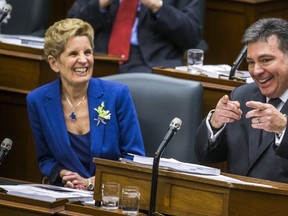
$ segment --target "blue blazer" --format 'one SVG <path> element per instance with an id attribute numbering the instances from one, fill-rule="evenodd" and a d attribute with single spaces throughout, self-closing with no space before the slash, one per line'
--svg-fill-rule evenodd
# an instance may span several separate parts
<path id="1" fill-rule="evenodd" d="M 144 147 L 136 112 L 127 86 L 119 83 L 92 78 L 89 82 L 87 96 L 89 109 L 90 129 L 90 161 L 90 166 L 89 170 L 85 169 L 71 146 L 65 122 L 61 99 L 61 83 L 60 78 L 54 81 L 38 88 L 29 93 L 27 97 L 27 102 L 28 114 L 33 134 L 36 144 L 37 156 L 41 172 L 48 177 L 55 166 L 61 166 L 69 170 L 76 172 L 86 178 L 94 175 L 96 166 L 93 162 L 93 157 L 105 158 L 106 159 L 116 160 L 120 157 L 129 157 L 126 153 L 131 153 L 141 155 L 145 155 Z M 98 113 L 94 109 L 101 105 L 103 101 L 105 105 L 105 110 L 109 110 L 111 114 L 111 120 L 106 120 L 106 124 L 101 123 L 97 126 Z"/>

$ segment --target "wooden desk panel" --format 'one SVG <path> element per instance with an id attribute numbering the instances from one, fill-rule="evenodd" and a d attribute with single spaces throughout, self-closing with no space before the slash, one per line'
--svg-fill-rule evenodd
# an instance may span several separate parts
<path id="1" fill-rule="evenodd" d="M 58 213 L 58 215 L 75 216 L 91 216 L 95 215 L 108 216 L 118 216 L 125 215 L 127 214 L 123 214 L 121 209 L 111 211 L 105 210 L 99 207 L 83 205 L 80 203 L 68 203 L 66 204 L 65 205 L 65 210 Z M 138 213 L 138 214 L 134 216 L 144 216 L 147 214 L 142 213 Z"/>
<path id="2" fill-rule="evenodd" d="M 64 206 L 67 201 L 68 200 L 63 200 L 51 203 L 37 200 L 20 197 L 4 194 L 0 194 L 0 206 L 1 216 L 35 216 L 54 215 L 59 212 L 64 210 Z"/>
<path id="3" fill-rule="evenodd" d="M 43 84 L 48 81 L 50 81 L 54 78 L 55 80 L 55 74 L 51 72 L 48 64 L 46 63 L 42 54 L 42 50 L 25 47 L 18 46 L 0 43 L 0 74 L 1 78 L 0 85 L 2 87 L 12 88 L 16 90 L 21 90 L 28 91 L 33 89 Z"/>
<path id="4" fill-rule="evenodd" d="M 156 211 L 166 214 L 173 215 L 189 216 L 194 215 L 236 216 L 241 215 L 273 215 L 282 216 L 287 215 L 285 210 L 288 200 L 288 188 L 287 184 L 280 183 L 240 176 L 225 174 L 234 178 L 245 181 L 254 183 L 265 184 L 272 187 L 261 187 L 253 185 L 248 185 L 218 181 L 212 179 L 208 179 L 183 173 L 160 170 L 159 173 Z M 95 158 L 94 161 L 96 164 L 96 174 L 94 196 L 95 200 L 101 200 L 101 184 L 106 181 L 117 181 L 121 186 L 134 185 L 139 187 L 141 193 L 140 208 L 148 210 L 149 206 L 152 172 L 151 168 L 139 165 L 135 165 Z"/>
<path id="5" fill-rule="evenodd" d="M 39 169 L 38 163 L 36 157 L 36 149 L 32 135 L 28 119 L 28 115 L 26 105 L 26 97 L 27 93 L 14 92 L 11 90 L 0 90 L 0 143 L 6 137 L 10 138 L 14 142 L 10 151 L 9 151 L 0 167 L 0 172 L 2 177 L 6 177 L 16 179 L 40 183 L 42 178 Z"/>
<path id="6" fill-rule="evenodd" d="M 51 69 L 49 65 L 46 61 L 44 57 L 42 49 L 37 49 L 26 47 L 0 43 L 0 77 L 1 75 L 0 86 L 2 88 L 11 88 L 17 90 L 31 91 L 37 87 L 49 82 L 55 79 L 57 75 Z M 115 56 L 110 56 L 99 54 L 94 54 L 94 64 L 93 77 L 98 77 L 110 75 L 117 73 L 119 68 L 119 64 L 120 58 Z"/>

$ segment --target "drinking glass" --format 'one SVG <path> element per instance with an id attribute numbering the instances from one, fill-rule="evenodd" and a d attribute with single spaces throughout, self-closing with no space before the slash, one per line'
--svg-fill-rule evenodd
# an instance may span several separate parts
<path id="1" fill-rule="evenodd" d="M 107 182 L 103 184 L 102 185 L 102 208 L 104 208 L 108 210 L 114 210 L 119 208 L 119 202 L 120 188 L 120 184 L 115 182 Z"/>
<path id="2" fill-rule="evenodd" d="M 188 73 L 197 74 L 201 74 L 201 70 L 203 65 L 204 55 L 204 51 L 200 49 L 189 49 L 187 52 L 187 61 Z"/>
<path id="3" fill-rule="evenodd" d="M 122 188 L 121 203 L 122 210 L 123 214 L 130 215 L 137 215 L 139 211 L 140 199 L 140 190 L 138 187 L 132 186 L 127 186 Z"/>

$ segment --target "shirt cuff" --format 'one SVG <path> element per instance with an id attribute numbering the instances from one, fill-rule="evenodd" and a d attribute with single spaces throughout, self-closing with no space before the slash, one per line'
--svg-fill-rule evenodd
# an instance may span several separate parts
<path id="1" fill-rule="evenodd" d="M 206 121 L 206 125 L 208 129 L 209 135 L 209 140 L 212 142 L 214 142 L 216 139 L 221 133 L 224 129 L 226 125 L 226 123 L 220 128 L 219 129 L 214 135 L 214 132 L 210 124 L 210 121 L 211 117 L 215 110 L 214 109 L 210 111 L 207 116 Z"/>

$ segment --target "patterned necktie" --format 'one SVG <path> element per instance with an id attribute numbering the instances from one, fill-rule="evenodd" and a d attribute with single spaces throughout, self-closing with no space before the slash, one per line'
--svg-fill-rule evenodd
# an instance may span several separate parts
<path id="1" fill-rule="evenodd" d="M 120 6 L 119 6 L 115 21 L 114 22 L 109 42 L 108 53 L 108 54 L 112 55 L 121 56 L 124 61 L 126 61 L 129 59 L 130 47 L 131 34 L 132 30 L 135 20 L 137 12 L 137 10 L 138 0 L 121 0 Z"/>
<path id="2" fill-rule="evenodd" d="M 272 105 L 277 108 L 277 106 L 283 101 L 281 99 L 277 97 L 278 98 L 273 98 L 269 99 L 268 103 Z"/>

